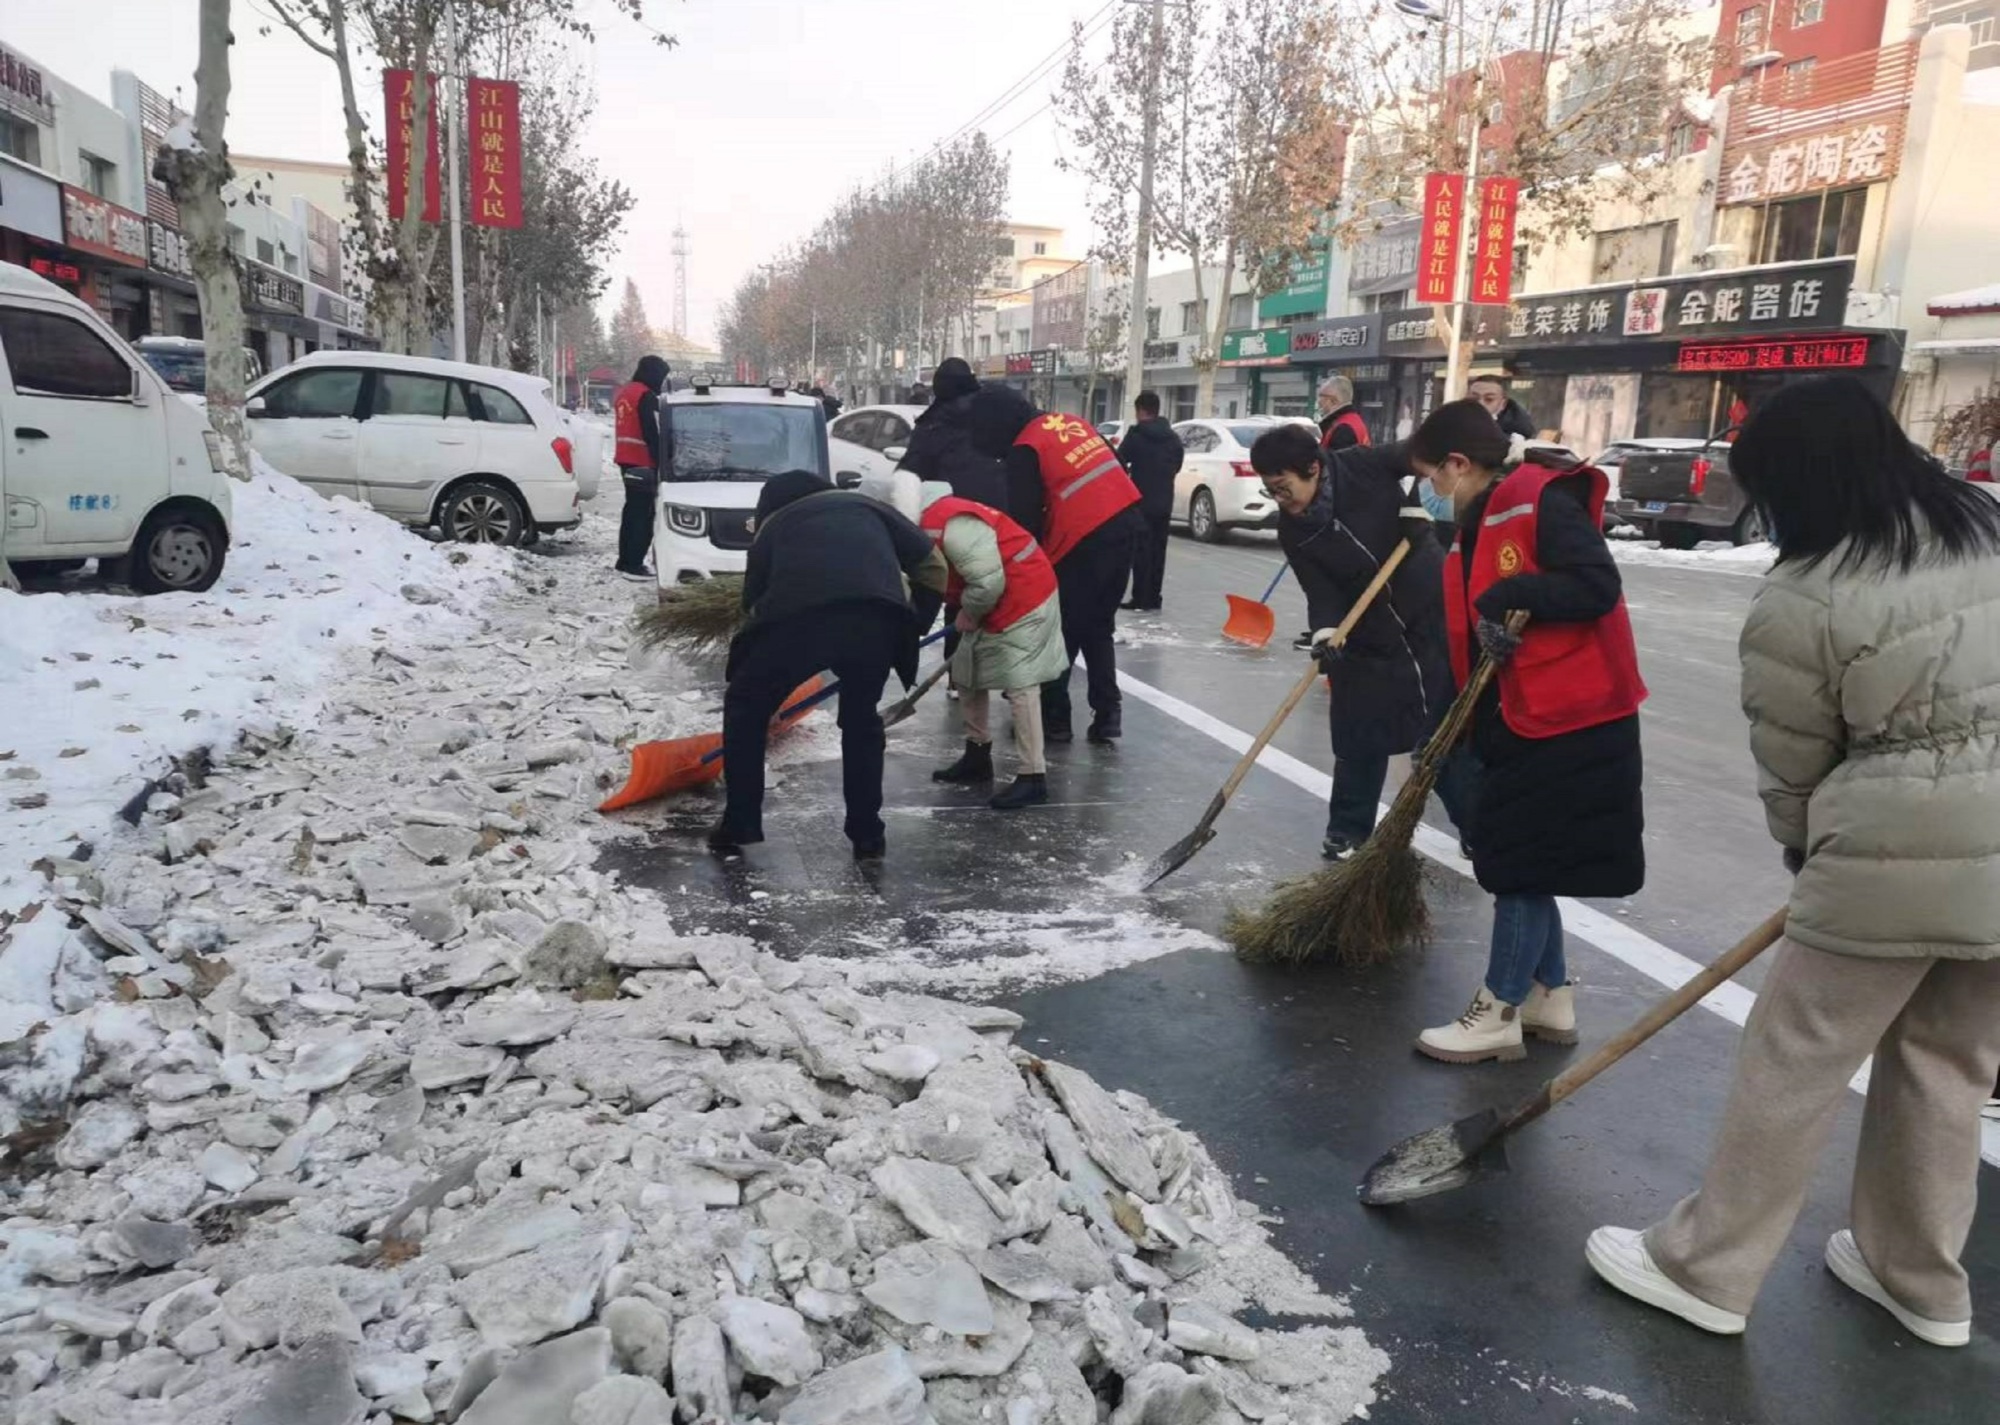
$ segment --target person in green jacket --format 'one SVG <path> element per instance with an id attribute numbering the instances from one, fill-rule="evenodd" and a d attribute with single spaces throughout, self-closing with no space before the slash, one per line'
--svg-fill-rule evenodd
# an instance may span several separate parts
<path id="1" fill-rule="evenodd" d="M 934 780 L 950 784 L 984 783 L 993 777 L 990 694 L 1000 691 L 1012 708 L 1020 771 L 1010 786 L 992 797 L 989 804 L 997 810 L 1015 810 L 1048 800 L 1040 686 L 1068 669 L 1055 570 L 1032 536 L 1003 512 L 957 496 L 943 483 L 926 482 L 922 488 L 924 510 L 920 526 L 930 533 L 949 570 L 945 602 L 958 608 L 955 627 L 962 637 L 951 659 L 952 678 L 960 690 L 960 709 L 966 732 L 966 749 L 956 762 L 933 773 Z"/>

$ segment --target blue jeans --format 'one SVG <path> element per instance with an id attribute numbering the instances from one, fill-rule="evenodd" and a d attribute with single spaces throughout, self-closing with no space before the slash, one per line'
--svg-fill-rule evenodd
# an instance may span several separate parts
<path id="1" fill-rule="evenodd" d="M 1555 897 L 1546 895 L 1502 894 L 1496 896 L 1486 987 L 1497 999 L 1516 1006 L 1525 1001 L 1536 982 L 1551 990 L 1567 983 L 1563 927 Z"/>

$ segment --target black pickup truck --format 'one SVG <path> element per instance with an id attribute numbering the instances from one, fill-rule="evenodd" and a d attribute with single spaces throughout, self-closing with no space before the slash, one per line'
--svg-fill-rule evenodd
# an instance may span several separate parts
<path id="1" fill-rule="evenodd" d="M 1744 495 L 1730 472 L 1728 439 L 1736 433 L 1733 427 L 1692 448 L 1630 451 L 1623 459 L 1618 498 L 1609 505 L 1611 513 L 1669 549 L 1690 549 L 1703 540 L 1729 540 L 1740 546 L 1765 539 L 1762 515 Z"/>

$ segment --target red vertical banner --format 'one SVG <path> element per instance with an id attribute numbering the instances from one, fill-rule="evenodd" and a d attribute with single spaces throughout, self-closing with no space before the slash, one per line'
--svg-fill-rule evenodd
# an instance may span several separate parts
<path id="1" fill-rule="evenodd" d="M 1520 181 L 1511 178 L 1493 177 L 1482 181 L 1476 232 L 1476 247 L 1472 299 L 1475 304 L 1506 305 L 1511 301 L 1511 282 Z"/>
<path id="2" fill-rule="evenodd" d="M 1423 207 L 1415 302 L 1419 304 L 1448 303 L 1454 301 L 1461 262 L 1465 184 L 1463 175 L 1433 173 L 1425 175 Z"/>
<path id="3" fill-rule="evenodd" d="M 383 74 L 385 94 L 387 173 L 387 209 L 390 220 L 399 222 L 405 213 L 410 157 L 414 148 L 415 100 L 413 71 L 405 69 L 386 69 Z M 433 224 L 442 221 L 442 161 L 441 156 L 442 108 L 437 77 L 433 75 L 428 83 L 429 141 L 422 220 Z"/>
<path id="4" fill-rule="evenodd" d="M 514 82 L 473 78 L 468 85 L 471 221 L 476 225 L 504 228 L 520 228 L 524 221 L 522 194 L 522 161 L 518 85 Z"/>

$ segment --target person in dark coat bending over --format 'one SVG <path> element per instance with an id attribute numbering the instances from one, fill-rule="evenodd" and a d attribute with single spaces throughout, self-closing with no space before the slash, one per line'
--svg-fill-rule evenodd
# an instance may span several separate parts
<path id="1" fill-rule="evenodd" d="M 1524 1058 L 1523 1032 L 1560 1043 L 1576 1043 L 1576 1012 L 1567 977 L 1558 896 L 1623 898 L 1644 886 L 1642 763 L 1638 710 L 1646 695 L 1619 573 L 1601 532 L 1608 478 L 1593 466 L 1541 464 L 1556 457 L 1544 449 L 1502 476 L 1510 442 L 1481 402 L 1470 399 L 1445 404 L 1425 421 L 1409 441 L 1411 465 L 1453 501 L 1459 515 L 1457 540 L 1445 563 L 1444 591 L 1454 677 L 1461 688 L 1482 654 L 1500 666 L 1475 711 L 1470 744 L 1477 770 L 1468 826 L 1477 881 L 1496 901 L 1485 981 L 1458 1020 L 1421 1032 L 1416 1048 L 1431 1058 L 1461 1063 Z M 1518 633 L 1509 630 L 1509 615 L 1528 616 Z"/>
<path id="2" fill-rule="evenodd" d="M 1121 607 L 1136 612 L 1160 612 L 1175 481 L 1184 461 L 1184 446 L 1170 424 L 1160 416 L 1161 402 L 1157 392 L 1141 390 L 1134 402 L 1135 422 L 1122 437 L 1116 453 L 1140 492 L 1140 544 L 1135 554 L 1130 600 Z"/>
<path id="3" fill-rule="evenodd" d="M 1036 538 L 1057 571 L 1069 669 L 1043 687 L 1042 703 L 1047 741 L 1057 743 L 1073 741 L 1069 684 L 1075 658 L 1081 653 L 1087 667 L 1091 743 L 1106 744 L 1122 736 L 1122 697 L 1117 682 L 1113 636 L 1117 609 L 1130 577 L 1139 516 L 1140 493 L 1110 447 L 1094 429 L 1079 417 L 1041 411 L 1013 388 L 987 384 L 975 394 L 969 416 L 974 448 L 1005 463 L 1008 482 L 1007 514 Z"/>
<path id="4" fill-rule="evenodd" d="M 725 813 L 707 841 L 714 854 L 728 856 L 764 840 L 761 818 L 766 740 L 770 722 L 797 688 L 824 670 L 838 679 L 846 832 L 857 860 L 877 858 L 885 851 L 885 828 L 880 816 L 885 736 L 877 708 L 891 671 L 908 687 L 915 681 L 919 632 L 935 618 L 946 572 L 929 535 L 885 504 L 858 493 L 837 491 L 822 476 L 793 470 L 769 479 L 760 491 L 742 594 L 748 618 L 729 646 L 724 713 Z"/>
<path id="5" fill-rule="evenodd" d="M 1279 510 L 1280 544 L 1305 594 L 1315 633 L 1303 639 L 1328 673 L 1330 739 L 1335 765 L 1323 856 L 1342 860 L 1367 840 L 1374 828 L 1391 756 L 1410 752 L 1423 742 L 1452 699 L 1442 593 L 1443 552 L 1432 533 L 1432 521 L 1404 487 L 1411 483 L 1400 445 L 1322 453 L 1310 428 L 1290 423 L 1264 432 L 1251 446 L 1251 462 Z M 1412 549 L 1341 646 L 1328 639 L 1392 552 L 1407 537 Z M 1442 784 L 1450 810 L 1457 783 Z"/>

